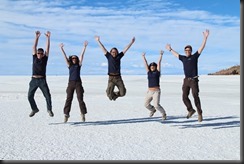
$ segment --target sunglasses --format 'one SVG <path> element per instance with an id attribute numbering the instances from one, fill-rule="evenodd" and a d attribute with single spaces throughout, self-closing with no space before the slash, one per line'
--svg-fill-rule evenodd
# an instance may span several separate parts
<path id="1" fill-rule="evenodd" d="M 39 52 L 38 52 L 37 54 L 44 54 Z"/>

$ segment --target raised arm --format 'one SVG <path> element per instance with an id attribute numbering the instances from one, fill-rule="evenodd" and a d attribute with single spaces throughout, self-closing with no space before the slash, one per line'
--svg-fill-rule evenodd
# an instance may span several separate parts
<path id="1" fill-rule="evenodd" d="M 145 52 L 143 52 L 142 55 L 142 57 L 146 71 L 149 72 L 148 64 L 145 56 Z"/>
<path id="2" fill-rule="evenodd" d="M 179 53 L 173 50 L 170 44 L 166 44 L 166 47 L 165 48 L 171 52 L 175 57 L 179 58 Z"/>
<path id="3" fill-rule="evenodd" d="M 95 36 L 95 39 L 98 43 L 100 47 L 104 53 L 105 54 L 108 52 L 104 46 L 100 41 L 100 36 Z"/>
<path id="4" fill-rule="evenodd" d="M 201 54 L 201 53 L 205 47 L 207 40 L 207 39 L 209 35 L 209 31 L 207 28 L 205 32 L 203 32 L 203 36 L 204 36 L 202 44 L 198 50 L 198 53 Z"/>
<path id="5" fill-rule="evenodd" d="M 68 67 L 70 66 L 69 59 L 68 59 L 63 47 L 65 46 L 63 45 L 65 44 L 61 43 L 60 46 L 62 53 L 64 57 L 66 63 Z"/>
<path id="6" fill-rule="evenodd" d="M 157 66 L 157 69 L 160 73 L 161 69 L 161 64 L 162 58 L 164 51 L 162 50 L 160 50 L 160 53 Z"/>
<path id="7" fill-rule="evenodd" d="M 123 53 L 125 54 L 127 51 L 135 41 L 135 37 L 133 37 L 130 43 L 128 44 L 130 45 L 128 45 L 124 48 Z"/>
<path id="8" fill-rule="evenodd" d="M 46 33 L 45 34 L 47 38 L 46 45 L 46 50 L 45 55 L 48 56 L 49 55 L 50 45 L 50 35 L 51 35 L 50 31 L 46 31 L 48 32 Z"/>
<path id="9" fill-rule="evenodd" d="M 33 51 L 32 53 L 34 56 L 37 52 L 37 47 L 39 38 L 41 34 L 40 31 L 36 31 L 35 34 L 36 35 L 35 38 L 33 47 Z"/>
<path id="10" fill-rule="evenodd" d="M 81 67 L 82 63 L 84 56 L 85 51 L 88 44 L 88 41 L 85 41 L 84 44 L 84 46 L 82 51 L 80 55 L 80 60 L 79 64 Z"/>

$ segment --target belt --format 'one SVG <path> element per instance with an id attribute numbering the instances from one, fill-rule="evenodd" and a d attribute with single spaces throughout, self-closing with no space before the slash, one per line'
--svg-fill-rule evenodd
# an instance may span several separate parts
<path id="1" fill-rule="evenodd" d="M 107 75 L 112 76 L 120 76 L 121 74 L 110 73 Z"/>
<path id="2" fill-rule="evenodd" d="M 45 78 L 45 76 L 39 75 L 33 75 L 32 78 Z"/>
<path id="3" fill-rule="evenodd" d="M 193 80 L 198 79 L 199 76 L 194 76 L 196 77 L 185 77 L 185 79 L 189 80 Z"/>

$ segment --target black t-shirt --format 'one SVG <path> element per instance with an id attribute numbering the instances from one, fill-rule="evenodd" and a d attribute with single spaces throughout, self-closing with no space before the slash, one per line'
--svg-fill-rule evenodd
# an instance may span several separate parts
<path id="1" fill-rule="evenodd" d="M 160 87 L 160 83 L 159 85 L 160 81 L 160 73 L 157 69 L 156 71 L 149 71 L 147 72 L 148 78 L 148 85 L 149 89 L 151 87 Z"/>
<path id="2" fill-rule="evenodd" d="M 180 59 L 183 63 L 185 77 L 189 77 L 194 78 L 192 77 L 198 76 L 198 59 L 200 55 L 197 50 L 194 54 L 188 57 L 181 55 L 179 55 L 179 61 Z"/>
<path id="3" fill-rule="evenodd" d="M 78 64 L 74 64 L 70 66 L 69 69 L 69 80 L 72 81 L 81 81 L 80 76 L 80 72 L 81 66 Z"/>
<path id="4" fill-rule="evenodd" d="M 46 69 L 48 58 L 46 55 L 44 56 L 40 59 L 38 59 L 36 54 L 34 55 L 33 56 L 33 64 L 32 71 L 32 75 L 40 75 L 45 77 L 46 75 Z"/>
<path id="5" fill-rule="evenodd" d="M 120 75 L 122 73 L 120 72 L 121 66 L 121 58 L 125 55 L 123 54 L 125 53 L 121 52 L 115 57 L 113 57 L 108 51 L 105 55 L 108 61 L 108 76 L 111 72 L 112 74 L 116 74 Z"/>

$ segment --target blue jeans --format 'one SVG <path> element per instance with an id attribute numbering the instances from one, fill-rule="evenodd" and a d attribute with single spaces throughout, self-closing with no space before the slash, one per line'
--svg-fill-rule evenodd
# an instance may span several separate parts
<path id="1" fill-rule="evenodd" d="M 52 110 L 52 106 L 51 97 L 50 91 L 45 78 L 32 78 L 30 82 L 29 83 L 28 100 L 30 104 L 32 110 L 37 110 L 38 108 L 34 99 L 34 95 L 37 89 L 40 88 L 46 100 L 47 106 L 47 110 Z"/>

